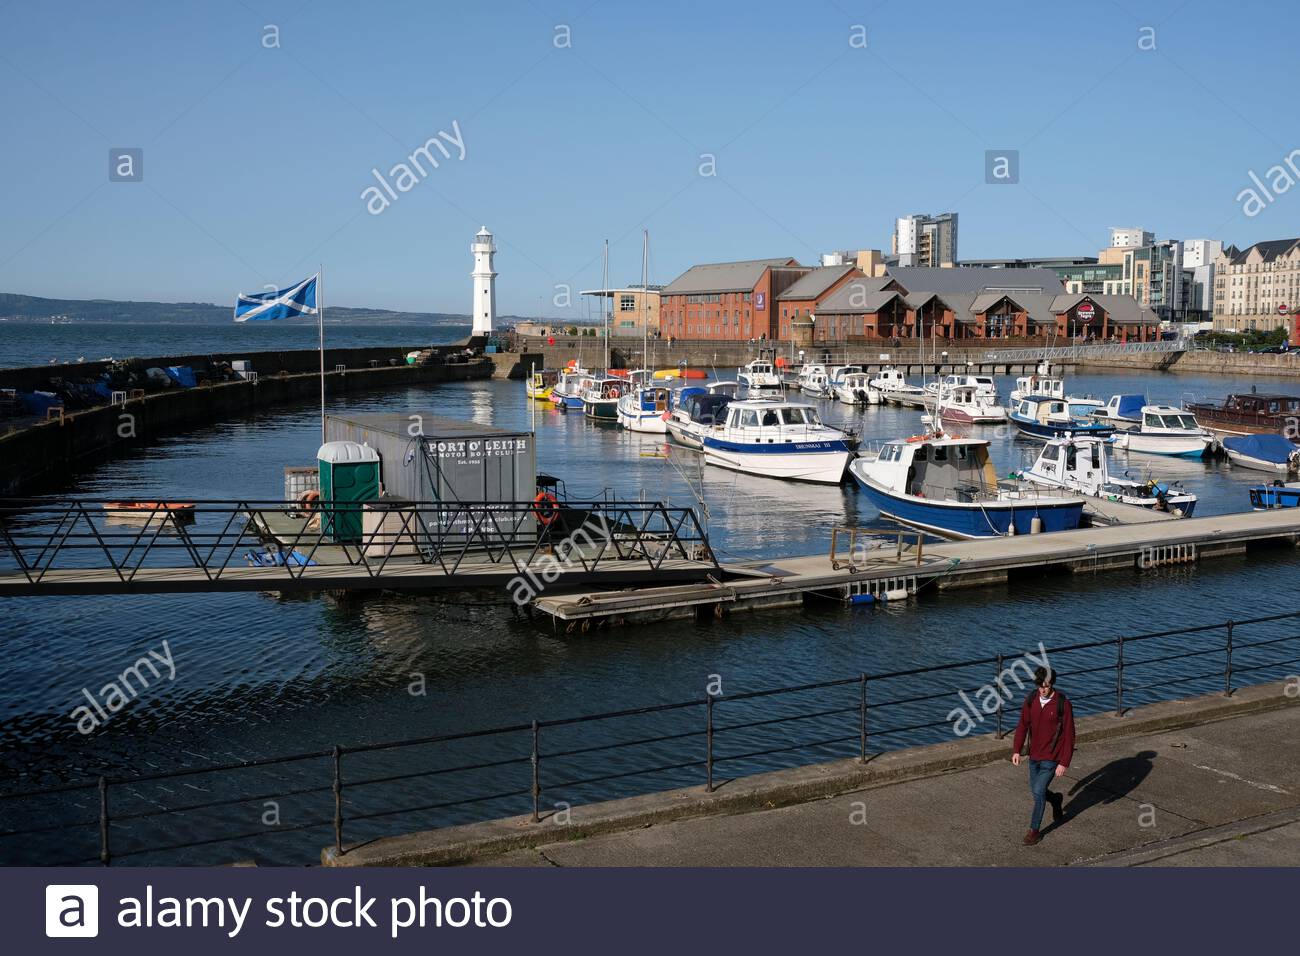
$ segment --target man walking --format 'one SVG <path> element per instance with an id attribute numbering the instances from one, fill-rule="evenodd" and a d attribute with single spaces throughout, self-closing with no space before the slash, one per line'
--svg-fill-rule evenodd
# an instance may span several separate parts
<path id="1" fill-rule="evenodd" d="M 1071 704 L 1055 687 L 1055 671 L 1041 666 L 1034 671 L 1035 689 L 1030 692 L 1023 703 L 1014 738 L 1012 764 L 1019 766 L 1027 735 L 1029 746 L 1029 787 L 1034 800 L 1029 829 L 1024 838 L 1023 844 L 1033 846 L 1041 840 L 1040 827 L 1046 804 L 1051 804 L 1054 823 L 1059 823 L 1063 817 L 1063 795 L 1047 790 L 1052 778 L 1064 775 L 1069 766 L 1074 751 L 1075 729 Z"/>

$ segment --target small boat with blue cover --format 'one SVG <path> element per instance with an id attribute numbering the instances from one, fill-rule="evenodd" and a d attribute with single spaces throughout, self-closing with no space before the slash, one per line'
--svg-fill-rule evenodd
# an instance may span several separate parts
<path id="1" fill-rule="evenodd" d="M 1247 435 L 1228 436 L 1223 439 L 1223 447 L 1232 463 L 1245 468 L 1282 474 L 1295 474 L 1300 467 L 1300 448 L 1284 436 L 1277 434 L 1251 434 Z"/>

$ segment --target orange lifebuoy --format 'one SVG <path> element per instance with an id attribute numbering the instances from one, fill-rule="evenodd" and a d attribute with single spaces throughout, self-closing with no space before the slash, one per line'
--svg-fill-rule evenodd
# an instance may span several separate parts
<path id="1" fill-rule="evenodd" d="M 320 494 L 319 490 L 308 490 L 301 495 L 299 499 L 299 504 L 302 509 L 308 511 L 315 510 L 318 505 Z"/>
<path id="2" fill-rule="evenodd" d="M 906 441 L 908 443 L 920 442 L 925 440 L 929 436 L 923 435 L 915 435 L 907 438 Z"/>
<path id="3" fill-rule="evenodd" d="M 620 398 L 620 389 L 616 386 L 609 389 L 609 394 L 611 398 Z"/>
<path id="4" fill-rule="evenodd" d="M 555 496 L 548 492 L 538 492 L 534 500 L 534 506 L 533 510 L 542 526 L 549 526 L 555 519 L 559 513 L 558 501 Z"/>

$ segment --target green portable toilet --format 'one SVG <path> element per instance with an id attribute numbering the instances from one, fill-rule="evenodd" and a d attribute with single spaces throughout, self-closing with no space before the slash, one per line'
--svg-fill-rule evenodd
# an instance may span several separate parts
<path id="1" fill-rule="evenodd" d="M 380 483 L 380 460 L 376 451 L 368 445 L 350 441 L 334 441 L 323 444 L 318 451 L 318 456 L 323 533 L 337 541 L 352 543 L 361 541 L 363 530 L 362 504 L 379 499 Z"/>

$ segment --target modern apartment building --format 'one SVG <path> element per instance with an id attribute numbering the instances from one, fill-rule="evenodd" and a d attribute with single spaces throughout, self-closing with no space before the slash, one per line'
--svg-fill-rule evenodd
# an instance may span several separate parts
<path id="1" fill-rule="evenodd" d="M 958 213 L 942 213 L 938 215 L 917 214 L 897 219 L 892 241 L 892 252 L 902 267 L 949 267 L 957 264 L 958 240 Z"/>
<path id="2" fill-rule="evenodd" d="M 1294 317 L 1300 310 L 1300 238 L 1262 241 L 1240 251 L 1229 245 L 1215 260 L 1213 306 L 1215 329 L 1223 331 L 1262 331 L 1293 327 Z"/>
<path id="3" fill-rule="evenodd" d="M 1155 233 L 1138 228 L 1112 227 L 1110 231 L 1110 248 L 1132 248 L 1152 245 L 1155 240 Z"/>
<path id="4" fill-rule="evenodd" d="M 1190 320 L 1205 321 L 1213 318 L 1214 276 L 1217 261 L 1223 252 L 1223 244 L 1220 240 L 1195 239 L 1183 241 L 1183 267 L 1190 280 L 1189 292 L 1186 304 L 1186 312 Z"/>

